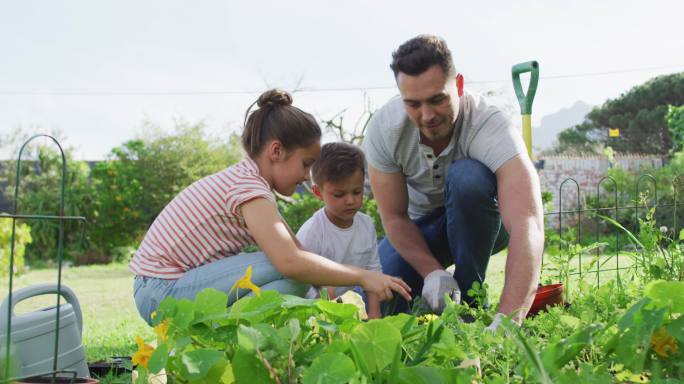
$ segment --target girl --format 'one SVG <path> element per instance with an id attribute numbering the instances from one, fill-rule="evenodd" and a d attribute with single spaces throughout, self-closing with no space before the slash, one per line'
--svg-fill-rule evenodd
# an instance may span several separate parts
<path id="1" fill-rule="evenodd" d="M 218 173 L 205 177 L 186 188 L 168 204 L 154 221 L 129 265 L 130 270 L 135 273 L 134 296 L 139 313 L 149 323 L 161 300 L 168 296 L 192 299 L 202 290 L 209 287 L 228 292 L 250 265 L 253 269 L 252 281 L 263 289 L 273 289 L 282 293 L 304 296 L 312 283 L 318 286 L 361 286 L 365 291 L 377 294 L 382 301 L 393 298 L 392 290 L 410 300 L 410 288 L 401 279 L 376 272 L 339 264 L 305 250 L 279 215 L 272 189 L 283 195 L 292 195 L 297 185 L 309 180 L 310 168 L 319 155 L 321 131 L 313 116 L 293 106 L 291 94 L 278 90 L 270 90 L 261 95 L 256 102 L 259 108 L 249 115 L 241 139 L 247 155 L 242 161 Z M 242 253 L 241 248 L 257 244 L 264 252 Z M 229 305 L 236 299 L 230 294 Z"/>

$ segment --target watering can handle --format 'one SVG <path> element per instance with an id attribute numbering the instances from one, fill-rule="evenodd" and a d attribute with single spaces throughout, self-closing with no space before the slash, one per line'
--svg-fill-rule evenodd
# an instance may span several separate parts
<path id="1" fill-rule="evenodd" d="M 57 285 L 58 284 L 50 283 L 32 285 L 12 292 L 12 316 L 14 316 L 14 307 L 23 300 L 33 297 L 46 294 L 58 294 Z M 80 333 L 82 334 L 82 329 L 83 325 L 82 314 L 79 303 L 75 294 L 69 287 L 62 285 L 61 288 L 61 294 L 72 307 L 75 313 Z M 0 306 L 0 330 L 4 330 L 7 324 L 8 298 L 5 299 Z"/>
<path id="2" fill-rule="evenodd" d="M 514 89 L 520 105 L 522 115 L 531 115 L 533 101 L 536 93 L 539 76 L 539 65 L 537 61 L 526 62 L 517 64 L 512 67 L 512 74 Z M 527 92 L 523 92 L 522 85 L 520 79 L 520 74 L 530 72 L 530 79 Z"/>

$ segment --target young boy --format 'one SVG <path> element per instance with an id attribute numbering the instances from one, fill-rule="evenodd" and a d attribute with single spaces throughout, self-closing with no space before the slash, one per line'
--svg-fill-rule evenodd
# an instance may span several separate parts
<path id="1" fill-rule="evenodd" d="M 365 157 L 360 148 L 346 143 L 337 142 L 325 144 L 321 149 L 320 158 L 312 165 L 313 194 L 325 202 L 325 206 L 316 212 L 310 219 L 306 221 L 297 233 L 297 237 L 305 248 L 339 263 L 352 265 L 369 270 L 382 271 L 377 249 L 376 233 L 372 220 L 367 214 L 357 212 L 362 205 L 364 193 L 365 167 Z M 369 319 L 381 317 L 379 297 L 366 292 L 367 310 Z M 354 290 L 354 287 L 326 287 L 331 298 L 336 297 L 348 290 Z M 314 286 L 306 296 L 312 298 L 319 294 Z"/>

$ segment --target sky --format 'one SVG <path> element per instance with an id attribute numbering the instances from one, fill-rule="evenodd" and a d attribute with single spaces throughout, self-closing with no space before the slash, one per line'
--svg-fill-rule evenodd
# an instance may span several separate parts
<path id="1" fill-rule="evenodd" d="M 277 86 L 294 92 L 294 104 L 324 120 L 345 110 L 345 122 L 354 122 L 366 108 L 377 108 L 398 92 L 389 66 L 392 51 L 403 42 L 421 33 L 432 33 L 446 38 L 458 70 L 465 76 L 467 88 L 473 92 L 497 94 L 493 101 L 514 115 L 519 108 L 512 92 L 510 68 L 514 64 L 531 60 L 539 61 L 541 77 L 531 116 L 536 125 L 542 117 L 573 105 L 578 99 L 596 106 L 659 74 L 684 71 L 684 41 L 681 30 L 684 2 L 678 1 L 400 1 L 315 0 L 295 1 L 180 1 L 170 0 L 130 1 L 72 1 L 0 0 L 0 139 L 18 128 L 26 132 L 61 132 L 65 145 L 73 148 L 76 158 L 88 160 L 104 159 L 112 148 L 145 133 L 145 121 L 171 132 L 176 121 L 204 122 L 208 132 L 225 136 L 240 131 L 246 109 L 262 91 Z M 0 153 L 2 158 L 15 157 L 6 146 Z"/>

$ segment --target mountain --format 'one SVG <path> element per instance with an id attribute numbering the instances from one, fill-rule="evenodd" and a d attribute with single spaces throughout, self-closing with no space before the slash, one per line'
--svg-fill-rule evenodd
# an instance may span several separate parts
<path id="1" fill-rule="evenodd" d="M 592 110 L 593 106 L 577 100 L 571 108 L 564 108 L 552 114 L 543 116 L 541 120 L 541 126 L 537 126 L 533 127 L 533 147 L 544 149 L 550 148 L 555 140 L 558 134 L 563 130 L 583 122 L 586 114 Z"/>

